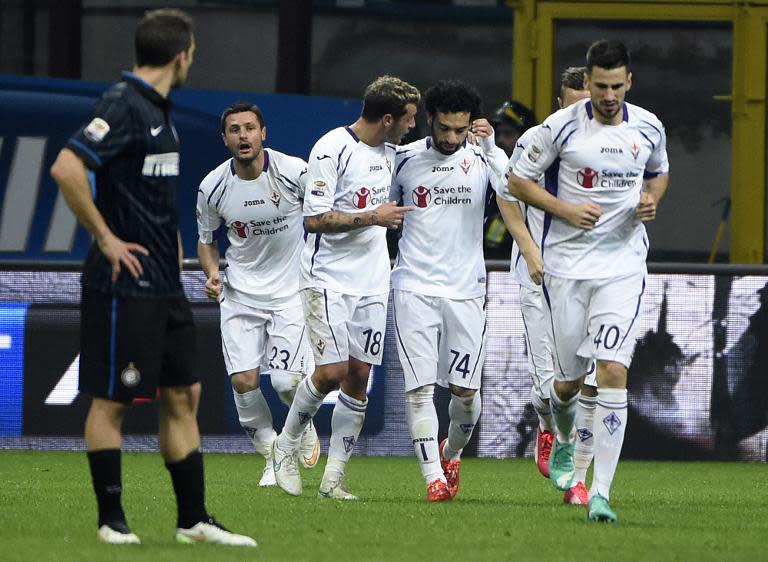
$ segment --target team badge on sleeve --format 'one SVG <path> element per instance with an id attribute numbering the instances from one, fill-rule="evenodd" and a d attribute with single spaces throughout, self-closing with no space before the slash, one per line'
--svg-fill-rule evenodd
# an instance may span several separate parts
<path id="1" fill-rule="evenodd" d="M 541 149 L 535 145 L 531 145 L 527 155 L 529 160 L 533 163 L 534 163 L 538 160 L 541 155 Z"/>
<path id="2" fill-rule="evenodd" d="M 311 194 L 320 197 L 324 196 L 325 192 L 326 182 L 320 179 L 317 179 L 313 181 L 311 190 L 310 191 Z"/>
<path id="3" fill-rule="evenodd" d="M 95 117 L 84 129 L 84 135 L 90 140 L 94 142 L 101 142 L 110 130 L 109 124 L 103 119 L 99 117 Z"/>

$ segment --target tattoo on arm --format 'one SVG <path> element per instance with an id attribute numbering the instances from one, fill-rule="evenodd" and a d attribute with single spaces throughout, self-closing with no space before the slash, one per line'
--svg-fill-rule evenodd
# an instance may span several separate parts
<path id="1" fill-rule="evenodd" d="M 329 211 L 311 218 L 314 228 L 310 228 L 311 231 L 333 233 L 341 233 L 376 224 L 377 216 L 375 212 L 356 214 L 333 211 Z"/>

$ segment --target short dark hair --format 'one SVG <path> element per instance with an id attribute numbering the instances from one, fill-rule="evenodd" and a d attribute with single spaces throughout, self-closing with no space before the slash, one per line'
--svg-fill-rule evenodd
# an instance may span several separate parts
<path id="1" fill-rule="evenodd" d="M 420 91 L 410 84 L 396 77 L 385 75 L 373 81 L 365 90 L 363 101 L 363 107 L 361 115 L 365 121 L 374 122 L 389 114 L 398 119 L 406 113 L 406 105 L 411 104 L 418 105 L 420 98 Z"/>
<path id="2" fill-rule="evenodd" d="M 566 88 L 569 88 L 575 90 L 580 90 L 584 89 L 584 76 L 586 72 L 586 67 L 582 66 L 578 67 L 569 67 L 565 69 L 561 75 L 560 94 L 563 95 Z"/>
<path id="3" fill-rule="evenodd" d="M 192 43 L 193 29 L 193 23 L 191 17 L 183 11 L 176 9 L 159 9 L 146 12 L 139 23 L 135 33 L 135 53 L 137 66 L 164 66 L 173 60 L 176 55 L 189 49 Z"/>
<path id="4" fill-rule="evenodd" d="M 450 113 L 469 112 L 471 121 L 479 116 L 481 107 L 481 99 L 477 91 L 471 86 L 459 80 L 440 80 L 424 93 L 424 103 L 425 109 L 429 115 L 434 116 L 437 112 Z"/>
<path id="5" fill-rule="evenodd" d="M 225 133 L 226 120 L 228 116 L 239 113 L 248 112 L 253 112 L 256 116 L 260 124 L 260 128 L 264 128 L 265 124 L 263 113 L 257 105 L 246 101 L 238 101 L 224 109 L 220 120 L 221 132 Z"/>
<path id="6" fill-rule="evenodd" d="M 606 69 L 613 69 L 625 66 L 629 71 L 630 61 L 630 55 L 626 46 L 621 41 L 601 39 L 595 42 L 589 47 L 586 58 L 586 63 L 587 70 L 590 74 L 594 66 Z"/>

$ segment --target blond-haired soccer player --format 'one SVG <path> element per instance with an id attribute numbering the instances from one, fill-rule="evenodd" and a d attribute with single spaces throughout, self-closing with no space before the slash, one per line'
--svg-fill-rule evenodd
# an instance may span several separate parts
<path id="1" fill-rule="evenodd" d="M 305 183 L 304 223 L 309 234 L 302 254 L 300 287 L 308 333 L 316 364 L 315 372 L 299 385 L 282 432 L 275 441 L 272 454 L 277 484 L 290 495 L 302 494 L 302 484 L 296 462 L 301 435 L 329 392 L 341 388 L 332 418 L 332 432 L 327 462 L 319 491 L 320 497 L 349 500 L 357 499 L 347 488 L 344 477 L 346 468 L 363 425 L 367 403 L 367 386 L 371 366 L 381 364 L 385 330 L 390 266 L 385 234 L 387 228 L 398 228 L 409 209 L 389 202 L 392 169 L 396 145 L 413 126 L 420 95 L 416 88 L 396 77 L 382 76 L 370 84 L 365 91 L 361 116 L 351 125 L 333 129 L 318 140 L 311 151 Z"/>

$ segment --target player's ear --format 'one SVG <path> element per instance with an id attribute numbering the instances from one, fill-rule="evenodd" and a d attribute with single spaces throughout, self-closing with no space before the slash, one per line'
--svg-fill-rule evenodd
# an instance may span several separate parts
<path id="1" fill-rule="evenodd" d="M 225 133 L 221 133 L 221 137 L 224 145 L 226 146 L 226 137 Z"/>
<path id="2" fill-rule="evenodd" d="M 382 123 L 385 128 L 387 128 L 391 127 L 394 122 L 394 117 L 390 114 L 385 114 L 382 118 Z"/>
<path id="3" fill-rule="evenodd" d="M 628 91 L 631 89 L 632 83 L 632 73 L 630 72 L 628 72 L 627 83 L 626 91 Z"/>
<path id="4" fill-rule="evenodd" d="M 266 140 L 267 136 L 267 130 L 266 126 L 265 126 L 261 128 L 261 140 L 264 141 Z"/>
<path id="5" fill-rule="evenodd" d="M 429 112 L 426 116 L 426 120 L 427 126 L 431 128 L 432 126 L 433 118 L 432 114 L 429 114 Z"/>

